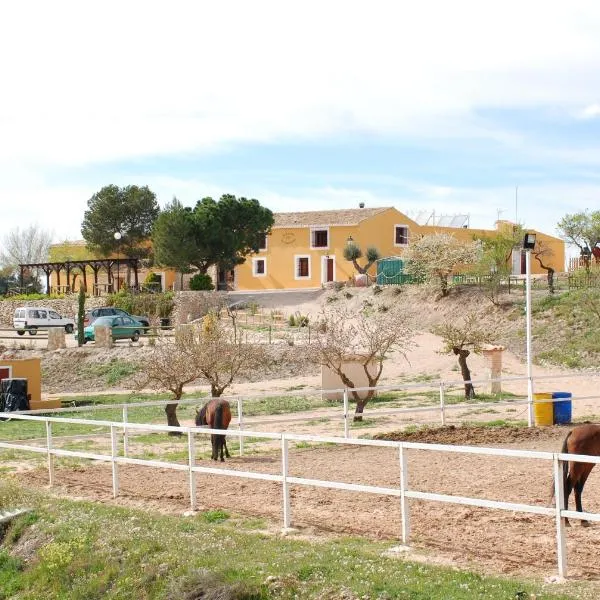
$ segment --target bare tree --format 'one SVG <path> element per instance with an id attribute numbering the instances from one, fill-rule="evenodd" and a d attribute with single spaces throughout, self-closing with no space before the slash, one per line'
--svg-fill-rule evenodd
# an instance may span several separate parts
<path id="1" fill-rule="evenodd" d="M 492 341 L 492 333 L 482 326 L 479 321 L 477 314 L 471 313 L 458 320 L 448 321 L 432 328 L 432 333 L 440 336 L 444 343 L 444 352 L 452 353 L 457 356 L 463 379 L 466 399 L 475 399 L 475 390 L 471 380 L 471 373 L 466 361 L 471 351 L 478 353 L 482 350 L 483 345 Z"/>
<path id="2" fill-rule="evenodd" d="M 320 364 L 328 367 L 339 376 L 345 386 L 352 389 L 356 386 L 347 369 L 348 359 L 358 363 L 362 366 L 370 388 L 375 387 L 381 377 L 385 360 L 392 351 L 396 351 L 406 358 L 406 351 L 412 347 L 413 332 L 403 311 L 397 305 L 390 307 L 380 305 L 369 310 L 364 309 L 357 313 L 344 306 L 337 305 L 323 310 L 319 316 L 316 335 L 313 344 L 314 350 L 313 359 Z M 352 397 L 356 402 L 355 421 L 360 421 L 365 406 L 375 394 L 375 389 L 364 393 L 352 391 Z"/>
<path id="3" fill-rule="evenodd" d="M 174 400 L 180 400 L 185 386 L 200 378 L 210 384 L 212 397 L 219 397 L 236 379 L 247 376 L 268 365 L 268 361 L 264 346 L 245 343 L 240 339 L 234 339 L 234 331 L 228 324 L 212 315 L 208 315 L 200 326 L 194 325 L 181 326 L 176 332 L 174 340 L 163 339 L 158 341 L 149 359 L 142 364 L 141 376 L 138 382 L 139 387 L 151 387 L 157 391 L 166 390 L 171 391 Z M 176 414 L 177 404 L 170 404 L 165 407 L 168 425 L 180 426 Z"/>
<path id="4" fill-rule="evenodd" d="M 548 288 L 550 294 L 554 294 L 555 290 L 554 285 L 554 279 L 555 271 L 553 267 L 548 264 L 548 259 L 554 257 L 554 252 L 550 246 L 542 240 L 538 240 L 535 245 L 534 249 L 532 250 L 532 254 L 541 266 L 547 273 Z"/>
<path id="5" fill-rule="evenodd" d="M 4 237 L 2 243 L 3 248 L 0 252 L 0 262 L 3 266 L 10 267 L 14 270 L 21 264 L 27 264 L 43 262 L 47 260 L 49 248 L 52 240 L 52 234 L 48 231 L 42 229 L 36 223 L 23 229 L 16 228 L 8 232 Z"/>
<path id="6" fill-rule="evenodd" d="M 450 291 L 449 276 L 458 268 L 467 266 L 476 263 L 479 253 L 479 246 L 476 241 L 466 242 L 460 241 L 451 234 L 444 233 L 438 234 L 437 233 L 420 237 L 404 251 L 403 258 L 407 261 L 404 267 L 406 273 L 434 284 L 441 293 L 442 297 L 448 296 Z"/>

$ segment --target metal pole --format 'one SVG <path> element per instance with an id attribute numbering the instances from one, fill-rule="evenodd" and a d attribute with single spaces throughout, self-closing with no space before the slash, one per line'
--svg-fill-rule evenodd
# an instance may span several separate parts
<path id="1" fill-rule="evenodd" d="M 563 475 L 562 462 L 558 459 L 558 455 L 554 454 L 553 459 L 554 483 L 556 510 L 556 531 L 557 553 L 558 571 L 559 577 L 564 578 L 567 576 L 567 554 L 565 530 L 565 520 L 561 515 L 561 511 L 565 509 L 564 490 L 564 479 Z"/>
<path id="2" fill-rule="evenodd" d="M 119 487 L 118 466 L 116 460 L 115 460 L 118 455 L 118 445 L 117 430 L 115 425 L 111 425 L 110 429 L 111 437 L 111 456 L 112 474 L 113 494 L 113 498 L 118 497 Z"/>
<path id="3" fill-rule="evenodd" d="M 439 386 L 440 394 L 440 405 L 441 421 L 441 425 L 445 427 L 445 385 L 442 381 Z"/>
<path id="4" fill-rule="evenodd" d="M 241 433 L 243 427 L 243 402 L 241 396 L 237 400 L 238 423 L 238 427 Z M 244 436 L 240 435 L 239 438 L 239 452 L 240 456 L 243 456 L 244 448 Z"/>
<path id="5" fill-rule="evenodd" d="M 282 476 L 283 498 L 283 523 L 284 529 L 290 528 L 291 518 L 290 496 L 289 491 L 289 485 L 287 480 L 289 463 L 288 460 L 288 441 L 283 434 L 281 439 L 282 451 Z"/>
<path id="6" fill-rule="evenodd" d="M 534 423 L 533 416 L 533 398 L 534 392 L 532 370 L 531 316 L 531 253 L 528 248 L 526 251 L 526 345 L 527 361 L 528 395 L 528 426 L 532 427 Z"/>
<path id="7" fill-rule="evenodd" d="M 123 453 L 126 458 L 128 455 L 128 430 L 127 426 L 128 420 L 128 407 L 123 405 L 122 412 L 122 418 L 124 427 L 123 428 Z"/>
<path id="8" fill-rule="evenodd" d="M 402 543 L 406 545 L 408 543 L 410 535 L 410 509 L 409 500 L 405 493 L 408 489 L 408 476 L 407 453 L 402 443 L 399 447 L 400 471 L 400 500 L 401 510 L 402 532 Z"/>
<path id="9" fill-rule="evenodd" d="M 192 511 L 195 511 L 197 507 L 196 488 L 196 472 L 192 470 L 195 465 L 195 439 L 194 434 L 190 429 L 188 432 L 188 454 L 189 476 L 190 507 Z"/>
<path id="10" fill-rule="evenodd" d="M 349 421 L 348 409 L 349 409 L 348 389 L 345 387 L 343 394 L 343 401 L 344 423 L 344 436 L 346 439 L 350 438 Z"/>
<path id="11" fill-rule="evenodd" d="M 52 487 L 54 484 L 54 457 L 52 453 L 52 424 L 50 421 L 46 421 L 47 450 L 47 458 L 49 477 L 49 485 Z"/>

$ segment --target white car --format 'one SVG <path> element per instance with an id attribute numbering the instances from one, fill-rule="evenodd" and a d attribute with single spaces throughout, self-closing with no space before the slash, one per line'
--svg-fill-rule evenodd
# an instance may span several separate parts
<path id="1" fill-rule="evenodd" d="M 75 320 L 63 317 L 53 310 L 45 307 L 20 307 L 15 310 L 13 321 L 13 326 L 19 335 L 23 335 L 27 330 L 30 335 L 35 335 L 39 329 L 44 330 L 55 327 L 63 327 L 67 333 L 73 333 L 75 326 Z"/>

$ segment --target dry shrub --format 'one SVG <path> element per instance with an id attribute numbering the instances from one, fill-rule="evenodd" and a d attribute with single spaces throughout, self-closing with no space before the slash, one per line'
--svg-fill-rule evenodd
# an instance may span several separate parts
<path id="1" fill-rule="evenodd" d="M 176 581 L 171 585 L 167 596 L 167 600 L 257 600 L 262 597 L 259 592 L 250 588 L 246 585 L 241 583 L 231 584 L 224 583 L 218 576 L 206 570 L 199 570 L 182 579 Z"/>

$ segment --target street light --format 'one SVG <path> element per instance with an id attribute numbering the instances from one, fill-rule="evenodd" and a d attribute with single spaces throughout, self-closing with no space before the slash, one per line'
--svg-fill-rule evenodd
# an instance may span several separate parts
<path id="1" fill-rule="evenodd" d="M 531 250 L 535 249 L 536 237 L 536 233 L 526 233 L 524 238 L 523 245 L 526 255 L 526 341 L 527 363 L 528 393 L 528 425 L 530 428 L 533 424 L 533 396 L 534 392 L 532 370 L 531 333 Z"/>
<path id="2" fill-rule="evenodd" d="M 349 245 L 353 243 L 353 239 L 351 235 L 349 235 L 346 241 L 347 245 Z"/>
<path id="3" fill-rule="evenodd" d="M 119 282 L 120 268 L 119 270 L 120 264 L 119 260 L 120 258 L 120 241 L 122 237 L 122 234 L 118 231 L 114 233 L 114 238 L 117 242 L 118 243 L 117 250 L 117 287 L 116 292 L 118 292 L 120 286 Z"/>

